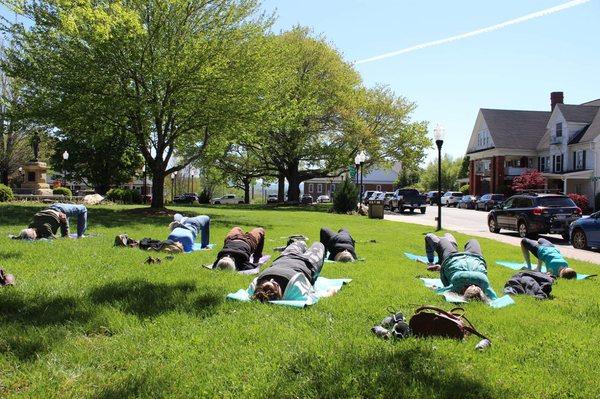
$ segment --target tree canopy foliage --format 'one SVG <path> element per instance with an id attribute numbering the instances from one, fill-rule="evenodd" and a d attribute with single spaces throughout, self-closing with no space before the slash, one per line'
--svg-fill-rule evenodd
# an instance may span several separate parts
<path id="1" fill-rule="evenodd" d="M 441 186 L 443 191 L 452 190 L 458 190 L 458 180 L 463 160 L 462 158 L 454 158 L 447 154 L 442 157 L 441 164 L 442 177 L 441 180 Z M 420 183 L 425 190 L 437 190 L 438 186 L 438 161 L 435 159 L 428 163 L 424 169 L 421 175 Z"/>

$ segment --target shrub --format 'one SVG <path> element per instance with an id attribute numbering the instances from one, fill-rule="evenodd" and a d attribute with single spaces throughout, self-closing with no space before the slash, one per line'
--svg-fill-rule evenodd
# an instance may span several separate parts
<path id="1" fill-rule="evenodd" d="M 5 202 L 14 200 L 14 197 L 13 192 L 11 188 L 3 184 L 0 184 L 0 202 Z"/>
<path id="2" fill-rule="evenodd" d="M 198 201 L 200 204 L 209 204 L 211 199 L 211 194 L 208 190 L 204 189 L 200 192 L 199 196 Z"/>
<path id="3" fill-rule="evenodd" d="M 582 211 L 582 212 L 587 213 L 589 210 L 589 201 L 587 197 L 583 195 L 572 193 L 568 194 L 568 195 Z"/>
<path id="4" fill-rule="evenodd" d="M 126 204 L 138 204 L 142 202 L 142 198 L 140 193 L 135 190 L 120 188 L 113 188 L 107 192 L 106 196 L 110 201 L 123 203 Z"/>
<path id="5" fill-rule="evenodd" d="M 337 186 L 333 194 L 333 210 L 337 213 L 347 213 L 355 210 L 357 205 L 358 199 L 358 190 L 356 186 L 351 182 L 349 180 L 345 180 L 342 184 Z"/>
<path id="6" fill-rule="evenodd" d="M 54 189 L 53 190 L 53 195 L 61 195 L 70 198 L 72 197 L 72 192 L 69 188 L 65 187 L 58 187 Z"/>
<path id="7" fill-rule="evenodd" d="M 459 190 L 461 193 L 465 194 L 469 194 L 470 190 L 470 188 L 469 184 L 464 184 L 466 185 L 461 186 Z"/>
<path id="8" fill-rule="evenodd" d="M 520 175 L 514 178 L 512 186 L 512 190 L 516 191 L 523 190 L 536 189 L 540 189 L 544 187 L 545 183 L 545 179 L 539 171 L 535 170 L 527 170 Z"/>

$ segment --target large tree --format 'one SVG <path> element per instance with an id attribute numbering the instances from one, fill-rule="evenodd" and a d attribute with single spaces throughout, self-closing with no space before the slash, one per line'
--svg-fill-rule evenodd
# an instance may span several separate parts
<path id="1" fill-rule="evenodd" d="M 442 172 L 441 187 L 443 191 L 452 190 L 458 190 L 458 178 L 461 168 L 462 162 L 462 158 L 454 158 L 446 154 L 442 159 Z M 437 190 L 438 186 L 438 160 L 436 159 L 428 163 L 421 174 L 420 182 L 424 189 L 429 190 Z"/>
<path id="2" fill-rule="evenodd" d="M 87 123 L 114 131 L 128 131 L 146 161 L 153 179 L 152 207 L 162 207 L 164 202 L 164 180 L 166 176 L 201 158 L 209 144 L 223 139 L 253 113 L 251 107 L 257 96 L 253 84 L 260 69 L 260 45 L 266 24 L 257 13 L 257 0 L 131 0 L 124 2 L 105 0 L 27 0 L 19 12 L 30 20 L 31 24 L 15 23 L 9 28 L 15 44 L 4 66 L 10 75 L 19 77 L 28 85 L 28 106 L 37 111 L 38 118 L 69 134 L 80 134 L 73 128 Z M 174 152 L 178 152 L 177 163 L 171 162 Z"/>
<path id="3" fill-rule="evenodd" d="M 426 124 L 421 122 L 410 122 L 410 115 L 415 105 L 396 95 L 389 88 L 380 86 L 370 89 L 363 88 L 358 74 L 325 39 L 312 36 L 309 30 L 297 26 L 292 30 L 270 38 L 270 45 L 276 44 L 270 54 L 276 68 L 262 88 L 263 116 L 256 125 L 257 135 L 248 144 L 248 148 L 256 153 L 282 177 L 289 181 L 288 199 L 296 202 L 299 198 L 299 186 L 302 181 L 317 177 L 334 177 L 345 171 L 359 151 L 364 150 L 369 154 L 368 165 L 391 163 L 401 161 L 406 164 L 418 164 L 424 156 L 424 149 L 431 144 L 426 135 Z"/>

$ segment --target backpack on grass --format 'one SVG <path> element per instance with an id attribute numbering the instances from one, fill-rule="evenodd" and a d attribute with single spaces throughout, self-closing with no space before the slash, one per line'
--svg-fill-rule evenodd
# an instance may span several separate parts
<path id="1" fill-rule="evenodd" d="M 477 331 L 469 320 L 464 315 L 466 311 L 462 308 L 454 308 L 448 312 L 439 308 L 428 306 L 424 306 L 417 309 L 409 321 L 409 325 L 413 335 L 420 337 L 444 337 L 458 339 L 463 339 L 471 333 L 484 339 L 489 339 Z"/>

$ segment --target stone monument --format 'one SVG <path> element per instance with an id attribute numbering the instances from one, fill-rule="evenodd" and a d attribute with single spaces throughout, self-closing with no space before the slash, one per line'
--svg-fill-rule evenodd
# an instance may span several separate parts
<path id="1" fill-rule="evenodd" d="M 32 194 L 39 195 L 49 196 L 53 195 L 53 191 L 49 186 L 46 181 L 47 164 L 39 161 L 39 146 L 40 140 L 39 135 L 36 131 L 31 139 L 31 143 L 34 154 L 34 159 L 25 164 L 23 168 L 25 175 L 24 181 L 22 185 L 23 188 L 31 190 Z"/>

